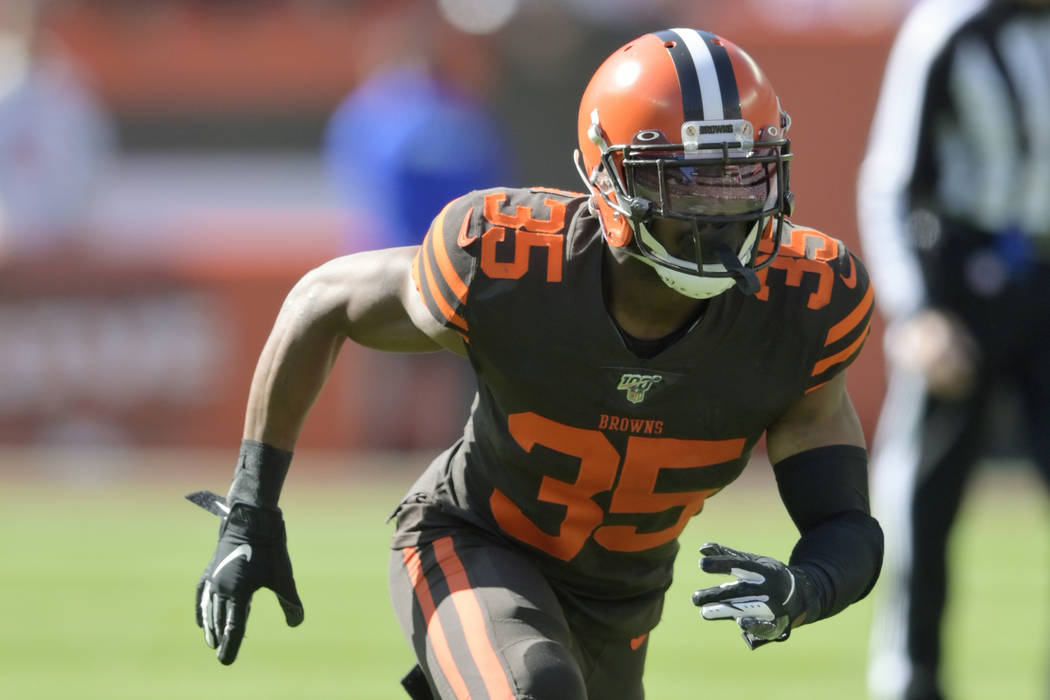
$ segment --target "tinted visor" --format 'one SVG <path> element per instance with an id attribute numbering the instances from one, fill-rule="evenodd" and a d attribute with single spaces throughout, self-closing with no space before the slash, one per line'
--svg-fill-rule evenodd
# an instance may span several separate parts
<path id="1" fill-rule="evenodd" d="M 695 268 L 723 263 L 720 248 L 727 248 L 734 256 L 738 254 L 755 221 L 762 216 L 770 214 L 769 208 L 775 204 L 775 162 L 726 162 L 720 159 L 703 161 L 695 159 L 666 158 L 627 164 L 633 195 L 653 202 L 653 216 L 648 225 L 658 243 L 666 250 L 667 256 L 655 249 L 649 252 L 656 257 L 670 257 L 669 264 L 679 265 L 683 262 Z"/>
<path id="2" fill-rule="evenodd" d="M 687 217 L 739 217 L 743 220 L 758 218 L 746 215 L 762 213 L 770 204 L 770 195 L 774 185 L 775 164 L 767 162 L 726 163 L 722 161 L 706 162 L 670 158 L 628 165 L 632 194 L 652 201 L 656 215 Z"/>

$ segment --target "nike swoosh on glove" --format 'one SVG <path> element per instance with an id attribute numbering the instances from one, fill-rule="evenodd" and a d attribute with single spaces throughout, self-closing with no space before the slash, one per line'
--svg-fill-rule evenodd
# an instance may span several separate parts
<path id="1" fill-rule="evenodd" d="M 805 621 L 808 608 L 814 597 L 814 587 L 809 574 L 801 568 L 789 566 L 773 558 L 739 551 L 714 543 L 708 543 L 699 548 L 703 557 L 698 564 L 705 573 L 732 575 L 736 580 L 695 591 L 692 596 L 692 603 L 699 607 L 703 618 L 709 620 L 734 619 L 742 631 L 742 637 L 751 650 L 773 641 L 786 641 L 792 628 Z"/>
<path id="2" fill-rule="evenodd" d="M 240 502 L 227 505 L 223 498 L 211 492 L 197 492 L 186 496 L 189 500 L 222 517 L 216 549 L 197 585 L 195 611 L 196 623 L 203 628 L 206 644 L 217 651 L 218 661 L 228 665 L 235 661 L 244 634 L 253 594 L 260 588 L 269 588 L 275 592 L 289 626 L 298 626 L 304 620 L 304 610 L 296 588 L 286 542 L 286 532 L 281 511 Z"/>

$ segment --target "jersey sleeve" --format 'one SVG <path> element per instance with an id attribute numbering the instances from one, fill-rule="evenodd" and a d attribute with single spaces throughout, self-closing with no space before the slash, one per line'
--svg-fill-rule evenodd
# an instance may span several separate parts
<path id="1" fill-rule="evenodd" d="M 470 244 L 480 235 L 480 209 L 476 195 L 472 193 L 451 201 L 434 219 L 413 261 L 412 274 L 416 289 L 427 308 L 438 322 L 456 331 L 468 342 L 470 338 L 467 308 L 476 267 L 476 260 Z"/>
<path id="2" fill-rule="evenodd" d="M 833 272 L 830 301 L 825 309 L 826 331 L 823 335 L 823 347 L 818 350 L 806 384 L 806 393 L 813 391 L 827 382 L 852 363 L 858 356 L 869 334 L 874 306 L 874 294 L 867 271 L 862 262 L 844 246 L 839 245 L 839 255 L 828 263 Z"/>

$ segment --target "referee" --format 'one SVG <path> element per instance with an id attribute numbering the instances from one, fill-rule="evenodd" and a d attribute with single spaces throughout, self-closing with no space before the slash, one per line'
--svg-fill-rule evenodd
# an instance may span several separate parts
<path id="1" fill-rule="evenodd" d="M 889 389 L 874 443 L 873 493 L 876 512 L 886 531 L 886 563 L 873 632 L 869 685 L 873 699 L 933 700 L 945 697 L 938 678 L 941 653 L 940 635 L 947 591 L 946 543 L 973 466 L 988 446 L 991 398 L 1001 385 L 1018 391 L 1026 446 L 1044 478 L 1050 483 L 1050 2 L 1034 0 L 922 0 L 906 19 L 891 51 L 859 183 L 858 204 L 861 239 L 883 313 L 887 316 L 886 354 L 889 365 Z"/>

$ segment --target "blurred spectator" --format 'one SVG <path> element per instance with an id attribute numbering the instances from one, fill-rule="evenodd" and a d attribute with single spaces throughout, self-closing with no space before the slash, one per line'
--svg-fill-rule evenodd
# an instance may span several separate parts
<path id="1" fill-rule="evenodd" d="M 423 54 L 402 62 L 380 66 L 342 101 L 327 125 L 323 147 L 328 169 L 346 216 L 344 252 L 420 244 L 436 214 L 450 201 L 474 189 L 511 182 L 510 151 L 499 126 L 481 97 L 468 92 L 468 87 L 482 90 L 489 80 L 474 61 L 466 65 L 455 56 L 439 54 L 457 43 L 433 41 L 431 47 L 416 45 Z M 401 356 L 370 352 L 354 362 L 348 389 L 355 423 L 363 444 L 381 448 L 416 449 L 444 445 L 462 429 L 475 387 L 468 366 L 445 354 Z M 458 397 L 459 411 L 449 411 L 447 396 Z M 495 70 L 496 58 L 490 54 L 485 62 L 488 71 Z M 437 18 L 435 25 L 445 32 L 452 31 Z M 440 397 L 441 406 L 431 406 L 429 397 Z M 468 50 L 475 51 L 484 44 L 474 41 Z"/>
<path id="2" fill-rule="evenodd" d="M 946 697 L 940 682 L 942 622 L 948 587 L 947 540 L 975 462 L 989 449 L 991 408 L 1001 386 L 1018 390 L 1029 450 L 1044 478 L 1050 479 L 1050 124 L 1050 12 L 1046 0 L 924 0 L 907 19 L 892 49 L 859 186 L 860 232 L 881 305 L 889 321 L 886 337 L 891 382 L 876 438 L 873 464 L 875 513 L 887 531 L 887 559 L 873 633 L 870 685 L 874 698 L 933 699 Z M 997 614 L 992 599 L 983 614 Z"/>
<path id="3" fill-rule="evenodd" d="M 93 186 L 111 154 L 115 139 L 114 128 L 69 54 L 65 52 L 54 37 L 42 30 L 41 21 L 45 5 L 37 0 L 1 0 L 0 5 L 0 257 L 42 254 L 72 239 L 90 203 Z"/>
<path id="4" fill-rule="evenodd" d="M 495 122 L 484 104 L 421 63 L 381 69 L 358 86 L 340 105 L 328 124 L 325 139 L 325 154 L 331 176 L 348 217 L 346 251 L 418 244 L 425 234 L 433 217 L 450 199 L 492 182 L 506 182 L 509 175 L 509 152 Z"/>

